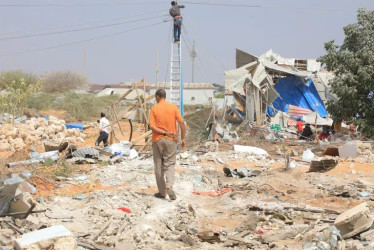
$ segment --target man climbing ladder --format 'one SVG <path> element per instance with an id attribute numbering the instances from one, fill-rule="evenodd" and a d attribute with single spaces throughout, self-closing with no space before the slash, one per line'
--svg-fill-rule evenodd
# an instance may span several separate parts
<path id="1" fill-rule="evenodd" d="M 181 30 L 182 21 L 183 19 L 180 12 L 180 8 L 185 8 L 185 6 L 181 5 L 177 5 L 179 4 L 175 1 L 172 1 L 171 3 L 172 7 L 169 11 L 170 15 L 173 17 L 174 21 L 174 43 L 178 43 L 180 42 Z"/>

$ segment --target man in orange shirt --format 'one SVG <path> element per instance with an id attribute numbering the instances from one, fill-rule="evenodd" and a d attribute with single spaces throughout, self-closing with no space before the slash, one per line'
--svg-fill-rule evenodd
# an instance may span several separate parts
<path id="1" fill-rule="evenodd" d="M 177 121 L 179 123 L 181 130 L 181 146 L 183 151 L 185 147 L 185 143 L 186 127 L 184 122 L 177 107 L 174 105 L 165 101 L 166 97 L 166 92 L 162 89 L 158 89 L 155 96 L 157 104 L 152 107 L 150 115 L 150 127 L 152 131 L 152 140 L 153 154 L 155 169 L 156 180 L 159 192 L 155 194 L 155 197 L 160 198 L 165 198 L 167 194 L 171 200 L 175 200 L 176 196 L 173 188 L 175 172 L 174 170 L 176 161 L 177 143 L 177 137 L 178 139 L 176 123 Z M 164 181 L 166 176 L 166 182 Z"/>

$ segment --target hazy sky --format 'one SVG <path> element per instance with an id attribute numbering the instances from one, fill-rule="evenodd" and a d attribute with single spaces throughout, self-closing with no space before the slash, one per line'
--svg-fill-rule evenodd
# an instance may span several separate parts
<path id="1" fill-rule="evenodd" d="M 92 83 L 117 83 L 122 81 L 137 80 L 145 76 L 148 82 L 155 82 L 156 51 L 159 51 L 159 82 L 170 79 L 167 73 L 170 65 L 171 22 L 162 22 L 170 17 L 159 17 L 167 14 L 171 1 L 129 0 L 17 0 L 0 0 L 0 71 L 18 69 L 39 74 L 53 71 L 68 70 L 85 73 L 85 50 L 87 61 L 87 76 Z M 323 43 L 333 39 L 340 43 L 344 37 L 342 27 L 356 21 L 357 8 L 364 7 L 374 10 L 374 0 L 263 0 L 259 1 L 241 0 L 201 0 L 179 1 L 187 6 L 182 13 L 184 17 L 184 36 L 190 48 L 192 40 L 196 42 L 197 52 L 195 82 L 214 82 L 222 84 L 224 80 L 224 71 L 235 68 L 235 48 L 259 55 L 271 48 L 284 57 L 307 58 L 316 58 L 324 54 Z M 191 61 L 187 47 L 185 42 L 183 46 L 184 82 L 191 82 Z M 199 5 L 190 3 L 212 3 L 256 5 L 262 8 Z M 14 55 L 15 53 L 48 48 L 77 42 L 81 43 L 41 51 Z M 47 33 L 52 33 L 72 30 L 76 31 L 57 34 L 41 35 Z M 120 34 L 90 41 L 85 41 L 99 37 L 114 34 Z M 48 6 L 8 6 L 10 5 L 50 5 Z M 156 24 L 147 28 L 140 27 Z M 24 37 L 37 34 L 38 36 Z M 81 30 L 89 27 L 93 29 Z"/>

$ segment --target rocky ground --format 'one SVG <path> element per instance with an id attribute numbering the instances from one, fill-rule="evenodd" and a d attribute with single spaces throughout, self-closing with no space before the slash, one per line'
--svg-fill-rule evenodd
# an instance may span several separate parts
<path id="1" fill-rule="evenodd" d="M 187 155 L 179 156 L 176 172 L 175 190 L 178 197 L 176 201 L 154 198 L 153 194 L 157 191 L 151 158 L 132 160 L 113 165 L 103 166 L 98 164 L 89 166 L 78 174 L 54 183 L 31 177 L 30 182 L 34 184 L 38 190 L 34 197 L 38 204 L 36 209 L 47 209 L 45 213 L 30 215 L 27 220 L 19 225 L 27 230 L 62 224 L 71 231 L 79 242 L 84 242 L 101 230 L 104 226 L 108 226 L 95 241 L 98 245 L 120 249 L 220 249 L 229 247 L 239 249 L 245 248 L 260 249 L 300 249 L 309 242 L 317 242 L 316 237 L 317 233 L 333 225 L 337 215 L 365 201 L 371 204 L 374 184 L 373 164 L 358 163 L 353 160 L 340 162 L 336 168 L 326 173 L 307 173 L 310 164 L 303 162 L 295 156 L 296 168 L 284 170 L 284 158 L 280 156 L 264 156 L 230 151 L 201 154 L 191 153 Z M 243 178 L 226 177 L 222 168 L 227 167 L 232 170 L 244 166 L 255 171 L 254 176 Z M 347 249 L 362 249 L 348 247 L 368 245 L 358 237 L 345 240 Z M 13 232 L 8 238 L 1 236 L 2 242 L 9 245 L 19 235 Z"/>

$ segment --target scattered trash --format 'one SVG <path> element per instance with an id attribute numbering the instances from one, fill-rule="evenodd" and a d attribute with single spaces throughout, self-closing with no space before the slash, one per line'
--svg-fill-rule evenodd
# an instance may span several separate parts
<path id="1" fill-rule="evenodd" d="M 260 148 L 248 146 L 234 145 L 234 151 L 237 152 L 247 153 L 255 155 L 261 155 L 266 156 L 269 154 L 266 151 Z"/>
<path id="2" fill-rule="evenodd" d="M 248 169 L 248 167 L 246 166 L 244 167 L 238 168 L 232 171 L 227 167 L 224 167 L 223 171 L 227 177 L 241 178 L 257 176 L 261 174 L 261 171 L 259 170 Z"/>
<path id="3" fill-rule="evenodd" d="M 79 194 L 75 196 L 74 199 L 79 200 L 83 200 L 89 198 L 85 195 L 83 194 Z"/>
<path id="4" fill-rule="evenodd" d="M 361 197 L 369 197 L 371 194 L 367 192 L 361 192 L 359 193 Z"/>
<path id="5" fill-rule="evenodd" d="M 226 193 L 234 191 L 230 188 L 225 188 L 217 191 L 203 192 L 193 192 L 193 194 L 198 195 L 208 196 L 215 197 L 220 196 Z"/>
<path id="6" fill-rule="evenodd" d="M 308 150 L 304 151 L 302 155 L 302 160 L 306 162 L 311 162 L 314 158 L 315 155 L 314 154 L 309 148 Z"/>
<path id="7" fill-rule="evenodd" d="M 118 208 L 118 209 L 126 213 L 131 213 L 131 210 L 127 208 L 123 207 L 122 207 Z"/>
<path id="8" fill-rule="evenodd" d="M 341 250 L 345 249 L 345 244 L 343 240 L 339 230 L 334 226 L 331 226 L 327 228 L 322 232 L 317 233 L 316 238 L 316 242 L 307 242 L 303 244 L 303 250 L 324 250 L 337 249 Z"/>
<path id="9" fill-rule="evenodd" d="M 98 158 L 99 154 L 99 153 L 96 149 L 91 147 L 86 147 L 88 148 L 82 148 L 75 151 L 72 154 L 73 157 L 82 158 Z"/>
<path id="10" fill-rule="evenodd" d="M 118 153 L 122 153 L 123 156 L 129 156 L 130 154 L 130 142 L 126 141 L 122 141 L 122 142 L 114 144 L 111 145 L 105 148 L 104 149 L 104 150 L 113 154 Z"/>

